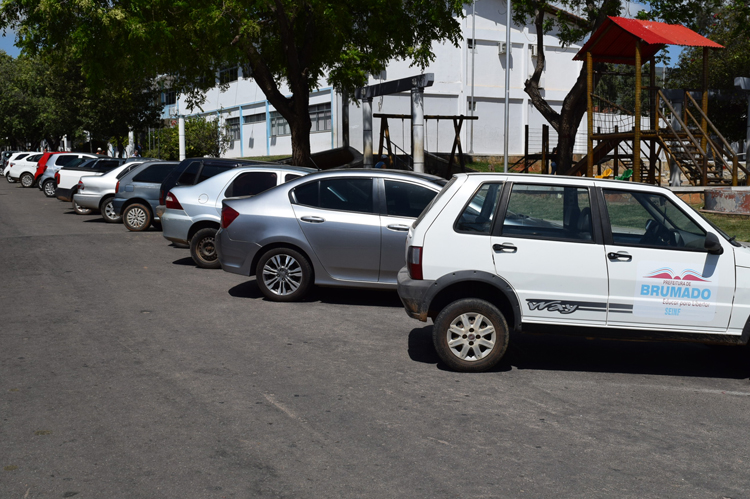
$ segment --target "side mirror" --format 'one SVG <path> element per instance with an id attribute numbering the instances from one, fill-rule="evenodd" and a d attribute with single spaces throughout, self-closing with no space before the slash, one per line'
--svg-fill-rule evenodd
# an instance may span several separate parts
<path id="1" fill-rule="evenodd" d="M 704 245 L 705 250 L 710 254 L 719 255 L 723 253 L 723 248 L 717 236 L 713 233 L 707 233 L 705 240 Z"/>

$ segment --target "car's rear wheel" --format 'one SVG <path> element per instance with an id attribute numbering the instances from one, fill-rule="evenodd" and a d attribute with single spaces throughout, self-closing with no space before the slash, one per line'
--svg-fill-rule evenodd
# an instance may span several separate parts
<path id="1" fill-rule="evenodd" d="M 467 372 L 480 372 L 488 370 L 497 364 L 507 350 L 508 340 L 508 328 L 504 317 L 497 307 L 484 300 L 473 298 L 468 298 L 455 301 L 444 308 L 435 319 L 433 330 L 433 341 L 440 359 L 452 370 Z"/>
<path id="2" fill-rule="evenodd" d="M 10 173 L 8 172 L 6 175 L 6 179 L 8 183 L 15 183 L 16 181 L 10 177 Z"/>
<path id="3" fill-rule="evenodd" d="M 190 242 L 190 247 L 191 257 L 198 267 L 210 269 L 217 269 L 221 267 L 216 250 L 215 237 L 218 229 L 212 228 L 205 228 L 196 232 L 193 236 Z"/>
<path id="4" fill-rule="evenodd" d="M 21 175 L 20 180 L 22 187 L 27 188 L 32 187 L 34 182 L 34 178 L 32 174 L 27 172 L 26 172 Z"/>
<path id="5" fill-rule="evenodd" d="M 53 180 L 46 180 L 43 185 L 43 191 L 46 197 L 55 197 L 55 185 Z"/>
<path id="6" fill-rule="evenodd" d="M 306 295 L 313 281 L 313 273 L 311 265 L 305 257 L 295 250 L 284 248 L 277 248 L 264 253 L 257 264 L 256 277 L 258 285 L 262 293 L 270 300 L 287 302 L 300 300 Z"/>
<path id="7" fill-rule="evenodd" d="M 74 200 L 73 199 L 72 204 L 73 209 L 77 214 L 82 215 L 87 215 L 91 214 L 93 210 L 89 208 L 84 207 L 79 204 Z"/>
<path id="8" fill-rule="evenodd" d="M 122 217 L 123 223 L 128 230 L 136 232 L 147 230 L 151 224 L 152 220 L 152 216 L 149 209 L 141 203 L 135 203 L 128 206 L 123 212 Z"/>
<path id="9" fill-rule="evenodd" d="M 122 220 L 122 216 L 117 214 L 114 208 L 113 203 L 114 198 L 110 196 L 106 198 L 101 202 L 100 207 L 100 212 L 105 222 L 112 223 L 120 222 Z"/>

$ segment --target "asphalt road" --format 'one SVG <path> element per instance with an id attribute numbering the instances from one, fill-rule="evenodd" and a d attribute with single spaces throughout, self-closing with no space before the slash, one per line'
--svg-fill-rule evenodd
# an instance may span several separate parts
<path id="1" fill-rule="evenodd" d="M 279 304 L 263 300 L 253 279 L 194 267 L 187 250 L 171 246 L 157 231 L 130 233 L 121 224 L 105 224 L 99 215 L 78 216 L 66 204 L 1 180 L 0 191 L 0 498 L 424 498 L 741 498 L 750 496 L 750 358 L 747 349 L 672 343 L 623 343 L 556 337 L 513 336 L 507 355 L 495 373 L 457 374 L 442 369 L 430 342 L 430 326 L 407 318 L 395 293 L 318 289 L 305 303 Z"/>

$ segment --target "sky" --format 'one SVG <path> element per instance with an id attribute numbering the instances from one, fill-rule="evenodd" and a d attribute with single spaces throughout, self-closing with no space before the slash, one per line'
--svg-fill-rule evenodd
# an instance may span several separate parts
<path id="1" fill-rule="evenodd" d="M 0 49 L 4 51 L 9 55 L 13 57 L 17 57 L 21 51 L 13 45 L 15 38 L 15 33 L 9 30 L 7 33 L 0 38 Z"/>

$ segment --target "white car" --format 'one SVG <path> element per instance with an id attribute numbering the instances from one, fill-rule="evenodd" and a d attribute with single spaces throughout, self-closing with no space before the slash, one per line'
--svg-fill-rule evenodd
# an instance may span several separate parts
<path id="1" fill-rule="evenodd" d="M 132 162 L 124 163 L 100 176 L 96 174 L 85 174 L 80 177 L 73 196 L 73 207 L 77 214 L 89 214 L 94 210 L 98 210 L 106 222 L 113 223 L 121 221 L 122 217 L 116 213 L 112 204 L 115 193 L 115 189 L 119 179 L 142 162 Z"/>
<path id="2" fill-rule="evenodd" d="M 450 368 L 462 371 L 484 371 L 497 364 L 507 348 L 509 331 L 576 334 L 591 337 L 632 339 L 671 339 L 709 343 L 746 345 L 750 336 L 750 248 L 725 235 L 668 189 L 637 183 L 584 178 L 536 175 L 457 174 L 409 230 L 407 241 L 407 265 L 399 274 L 399 294 L 409 316 L 424 321 L 433 318 L 433 341 L 440 359 Z"/>
<path id="3" fill-rule="evenodd" d="M 37 153 L 35 154 L 30 154 L 20 159 L 16 159 L 9 162 L 7 174 L 7 178 L 14 181 L 19 181 L 24 188 L 32 187 L 34 183 L 34 178 L 36 171 L 38 162 L 44 154 L 42 153 Z"/>
<path id="4" fill-rule="evenodd" d="M 15 162 L 28 156 L 31 154 L 34 154 L 34 152 L 16 152 L 8 158 L 8 160 L 3 171 L 3 175 L 9 183 L 14 183 L 17 181 L 10 177 L 10 171 L 13 166 Z"/>
<path id="5" fill-rule="evenodd" d="M 96 159 L 83 162 L 75 166 L 65 166 L 59 169 L 54 176 L 56 188 L 55 189 L 55 196 L 62 201 L 73 202 L 73 196 L 77 191 L 79 179 L 83 176 L 100 176 L 124 164 L 124 159 L 109 158 L 107 159 Z"/>
<path id="6" fill-rule="evenodd" d="M 200 268 L 221 268 L 215 249 L 215 235 L 220 227 L 222 202 L 227 197 L 253 196 L 288 181 L 316 171 L 311 168 L 278 165 L 278 167 L 257 166 L 234 168 L 209 178 L 197 184 L 173 187 L 166 196 L 166 209 L 161 217 L 163 236 L 169 241 L 190 246 L 192 259 Z"/>

